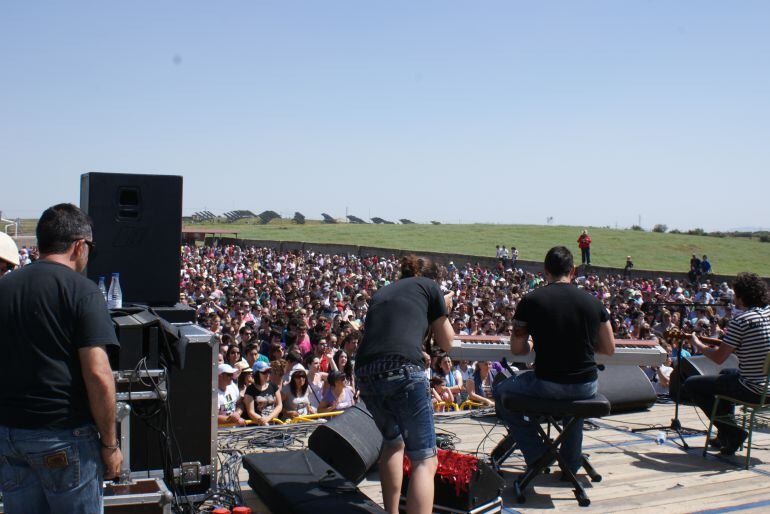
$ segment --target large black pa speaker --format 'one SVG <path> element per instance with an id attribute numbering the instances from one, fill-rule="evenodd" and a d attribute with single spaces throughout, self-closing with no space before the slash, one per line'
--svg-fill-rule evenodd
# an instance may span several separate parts
<path id="1" fill-rule="evenodd" d="M 385 513 L 385 511 L 358 490 L 354 484 L 344 478 L 312 451 L 308 450 L 252 454 L 244 456 L 242 462 L 249 475 L 248 484 L 273 513 L 300 514 L 316 514 L 329 513 L 340 514 Z"/>
<path id="2" fill-rule="evenodd" d="M 179 281 L 182 203 L 182 176 L 99 173 L 81 174 L 81 208 L 93 219 L 93 237 L 96 247 L 95 251 L 89 258 L 87 269 L 88 278 L 97 281 L 99 276 L 105 276 L 108 285 L 112 273 L 119 272 L 124 302 L 151 305 L 174 305 L 179 299 Z"/>
<path id="3" fill-rule="evenodd" d="M 676 365 L 670 377 L 669 391 L 672 398 L 676 398 L 678 393 L 680 402 L 691 403 L 692 399 L 686 394 L 685 390 L 679 391 L 681 385 L 686 379 L 696 376 L 717 376 L 723 369 L 738 368 L 739 364 L 738 358 L 732 353 L 722 364 L 717 364 L 704 355 L 697 355 L 683 358 L 681 364 L 681 373 L 682 379 L 680 380 L 678 371 Z"/>
<path id="4" fill-rule="evenodd" d="M 167 385 L 168 389 L 168 411 L 156 409 L 154 415 L 131 419 L 131 450 L 130 463 L 132 471 L 139 473 L 164 469 L 164 459 L 170 450 L 175 458 L 184 463 L 200 467 L 200 474 L 183 484 L 166 476 L 168 486 L 179 494 L 196 495 L 207 493 L 215 484 L 213 473 L 216 462 L 217 440 L 216 358 L 217 350 L 210 331 L 196 325 L 178 325 L 178 339 L 173 349 L 175 363 L 168 367 Z M 165 430 L 167 422 L 175 438 L 171 443 L 160 434 L 159 429 Z M 175 462 L 175 476 L 179 470 L 179 462 Z M 139 414 L 135 409 L 131 415 Z"/>
<path id="5" fill-rule="evenodd" d="M 326 423 L 317 427 L 309 438 L 308 447 L 326 462 L 340 472 L 343 477 L 355 483 L 360 482 L 366 474 L 377 462 L 383 442 L 382 436 L 371 415 L 361 403 L 348 409 L 342 414 L 333 418 Z"/>
<path id="6" fill-rule="evenodd" d="M 655 403 L 657 396 L 649 379 L 639 366 L 624 366 L 608 365 L 605 369 L 598 372 L 598 392 L 605 396 L 610 402 L 612 413 L 636 410 L 647 409 Z"/>

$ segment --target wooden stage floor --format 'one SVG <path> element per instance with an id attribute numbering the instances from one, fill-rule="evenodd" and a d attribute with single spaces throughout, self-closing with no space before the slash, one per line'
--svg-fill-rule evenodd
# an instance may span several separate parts
<path id="1" fill-rule="evenodd" d="M 503 495 L 506 513 L 560 512 L 659 512 L 667 514 L 679 513 L 770 512 L 770 435 L 767 431 L 755 432 L 751 470 L 743 470 L 745 450 L 732 457 L 722 457 L 713 453 L 704 459 L 701 454 L 705 438 L 703 434 L 685 436 L 691 449 L 685 451 L 675 444 L 676 435 L 669 431 L 666 440 L 661 446 L 655 442 L 657 431 L 633 433 L 629 429 L 655 424 L 669 425 L 674 412 L 674 404 L 657 404 L 648 411 L 609 416 L 595 421 L 596 429 L 584 430 L 584 452 L 589 454 L 593 465 L 604 480 L 593 484 L 581 470 L 579 476 L 592 503 L 588 508 L 579 507 L 569 484 L 558 481 L 555 473 L 538 477 L 528 491 L 526 503 L 518 504 L 509 486 Z M 450 414 L 437 416 L 437 432 L 451 433 L 457 437 L 456 450 L 487 455 L 506 432 L 494 417 L 475 418 Z M 680 418 L 684 427 L 705 430 L 705 417 L 691 405 L 680 408 Z M 502 468 L 508 485 L 523 471 L 523 460 L 516 451 Z M 240 475 L 244 498 L 256 513 L 268 512 L 248 486 L 246 472 L 242 469 Z M 374 471 L 358 487 L 375 502 L 382 503 L 377 475 Z"/>

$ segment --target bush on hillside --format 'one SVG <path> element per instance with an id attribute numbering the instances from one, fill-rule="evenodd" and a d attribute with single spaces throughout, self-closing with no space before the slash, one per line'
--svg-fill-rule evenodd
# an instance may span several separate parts
<path id="1" fill-rule="evenodd" d="M 663 224 L 657 224 L 653 227 L 652 231 L 658 233 L 663 233 L 667 232 L 668 228 L 667 225 Z"/>

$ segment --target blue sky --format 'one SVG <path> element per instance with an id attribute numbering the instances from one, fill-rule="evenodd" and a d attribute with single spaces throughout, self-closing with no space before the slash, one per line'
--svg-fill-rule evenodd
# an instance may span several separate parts
<path id="1" fill-rule="evenodd" d="M 322 212 L 418 221 L 520 223 L 543 223 L 551 215 L 557 224 L 606 226 L 665 223 L 668 227 L 718 229 L 770 225 L 770 177 L 770 3 L 745 1 L 383 2 L 342 1 L 222 2 L 26 2 L 9 0 L 0 4 L 0 207 L 4 217 L 36 217 L 46 206 L 62 201 L 79 202 L 79 174 L 89 171 L 180 174 L 185 179 L 184 212 L 271 209 L 290 216 L 297 210 L 314 219 Z"/>

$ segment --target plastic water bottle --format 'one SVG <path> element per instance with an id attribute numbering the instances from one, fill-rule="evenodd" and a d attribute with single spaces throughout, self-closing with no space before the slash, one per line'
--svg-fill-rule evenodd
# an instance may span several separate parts
<path id="1" fill-rule="evenodd" d="M 659 445 L 663 445 L 666 441 L 666 433 L 663 431 L 659 431 L 656 435 L 656 443 Z"/>
<path id="2" fill-rule="evenodd" d="M 122 292 L 119 279 L 119 273 L 113 273 L 107 297 L 107 304 L 108 308 L 113 309 L 118 309 L 122 308 Z"/>
<path id="3" fill-rule="evenodd" d="M 107 300 L 107 291 L 105 283 L 105 277 L 103 276 L 99 276 L 98 281 L 98 288 L 105 300 L 106 302 Z"/>

